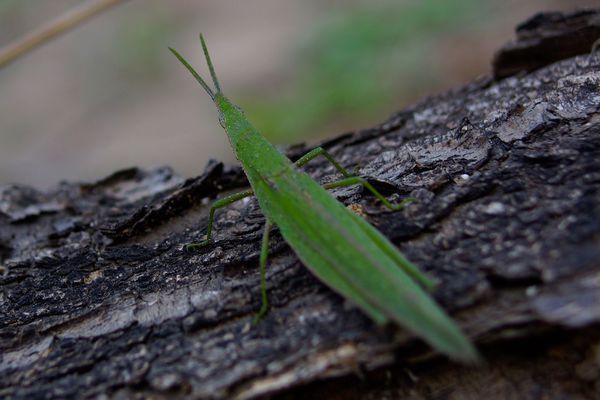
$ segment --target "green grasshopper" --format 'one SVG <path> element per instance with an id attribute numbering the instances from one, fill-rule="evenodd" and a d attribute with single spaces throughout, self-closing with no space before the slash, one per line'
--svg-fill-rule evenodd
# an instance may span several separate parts
<path id="1" fill-rule="evenodd" d="M 260 280 L 262 303 L 258 319 L 268 311 L 265 277 L 270 229 L 275 225 L 302 262 L 317 278 L 360 308 L 379 325 L 392 321 L 410 330 L 439 351 L 456 360 L 473 363 L 478 360 L 478 353 L 458 327 L 420 286 L 430 289 L 434 286 L 433 282 L 404 257 L 390 241 L 362 218 L 351 212 L 325 190 L 361 184 L 374 195 L 389 209 L 398 210 L 413 199 L 406 199 L 398 204 L 392 204 L 363 178 L 352 175 L 332 158 L 329 153 L 320 147 L 309 152 L 294 163 L 281 153 L 252 126 L 241 109 L 224 96 L 217 78 L 204 38 L 200 35 L 201 44 L 215 88 L 214 92 L 186 60 L 174 49 L 168 48 L 190 72 L 209 95 L 219 110 L 219 120 L 227 135 L 237 158 L 241 163 L 252 189 L 217 200 L 211 207 L 205 241 L 186 245 L 186 249 L 200 248 L 210 243 L 215 211 L 254 194 L 266 218 L 260 256 Z M 324 156 L 345 178 L 322 186 L 298 168 L 318 156 Z"/>

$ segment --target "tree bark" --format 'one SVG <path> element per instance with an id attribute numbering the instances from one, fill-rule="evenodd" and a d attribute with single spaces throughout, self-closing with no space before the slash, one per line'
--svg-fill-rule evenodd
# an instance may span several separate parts
<path id="1" fill-rule="evenodd" d="M 322 144 L 345 166 L 362 165 L 360 173 L 391 198 L 406 193 L 419 199 L 401 212 L 390 213 L 358 187 L 335 190 L 334 195 L 345 204 L 361 204 L 368 220 L 394 241 L 408 258 L 441 282 L 434 294 L 475 342 L 488 362 L 476 368 L 459 366 L 439 356 L 405 331 L 395 327 L 377 328 L 367 317 L 311 276 L 277 233 L 273 232 L 267 278 L 272 310 L 258 325 L 251 323 L 260 305 L 258 259 L 263 218 L 255 200 L 237 203 L 217 213 L 215 243 L 193 254 L 182 250 L 182 244 L 200 239 L 206 227 L 209 204 L 214 197 L 247 188 L 241 169 L 211 162 L 200 177 L 185 180 L 166 168 L 147 171 L 131 168 L 90 184 L 64 183 L 47 193 L 21 186 L 0 187 L 0 263 L 4 272 L 0 279 L 0 398 L 254 398 L 271 395 L 292 399 L 310 396 L 317 399 L 444 398 L 597 398 L 600 388 L 600 200 L 600 52 L 575 56 L 500 80 L 485 77 L 456 90 L 430 98 L 395 114 L 379 126 L 350 133 Z M 325 182 L 335 178 L 335 170 L 324 161 L 315 160 L 305 168 L 315 179 Z M 298 145 L 287 152 L 294 159 L 308 149 Z"/>

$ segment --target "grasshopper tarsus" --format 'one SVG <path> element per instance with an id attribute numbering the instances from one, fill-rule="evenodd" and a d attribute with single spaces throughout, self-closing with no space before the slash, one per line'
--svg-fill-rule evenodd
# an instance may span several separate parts
<path id="1" fill-rule="evenodd" d="M 398 211 L 402 209 L 407 205 L 414 202 L 417 202 L 417 199 L 413 197 L 409 197 L 404 199 L 398 203 L 394 204 L 392 204 L 392 210 L 394 211 Z"/>
<path id="2" fill-rule="evenodd" d="M 253 324 L 258 324 L 266 314 L 267 314 L 269 309 L 268 304 L 269 303 L 262 303 L 260 310 L 255 314 L 253 320 Z"/>
<path id="3" fill-rule="evenodd" d="M 213 241 L 209 240 L 205 240 L 201 242 L 192 243 L 188 243 L 183 246 L 183 249 L 186 251 L 193 251 L 198 249 L 203 248 L 210 244 Z"/>

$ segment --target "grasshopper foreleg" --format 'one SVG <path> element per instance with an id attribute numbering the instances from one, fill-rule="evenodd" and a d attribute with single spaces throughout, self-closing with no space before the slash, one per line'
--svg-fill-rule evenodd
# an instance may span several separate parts
<path id="1" fill-rule="evenodd" d="M 241 192 L 230 195 L 220 199 L 214 202 L 210 210 L 208 224 L 207 228 L 206 239 L 201 242 L 195 243 L 189 243 L 184 246 L 184 250 L 190 250 L 203 247 L 210 243 L 212 238 L 212 229 L 214 221 L 214 215 L 216 210 L 227 206 L 233 203 L 253 195 L 254 194 L 253 190 L 247 190 L 242 192 Z"/>

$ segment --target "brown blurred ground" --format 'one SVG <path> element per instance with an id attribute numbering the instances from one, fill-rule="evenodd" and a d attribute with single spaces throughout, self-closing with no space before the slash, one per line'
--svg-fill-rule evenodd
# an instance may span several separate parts
<path id="1" fill-rule="evenodd" d="M 135 165 L 145 167 L 171 165 L 182 175 L 197 175 L 210 157 L 233 162 L 226 138 L 217 121 L 217 114 L 207 97 L 167 51 L 167 46 L 175 47 L 197 64 L 202 65 L 197 38 L 199 30 L 205 33 L 223 86 L 233 99 L 240 94 L 256 96 L 277 91 L 280 83 L 293 78 L 295 71 L 295 52 L 306 37 L 325 18 L 363 1 L 303 1 L 255 0 L 251 2 L 207 0 L 201 2 L 145 0 L 131 0 L 31 53 L 0 71 L 0 183 L 22 183 L 44 188 L 55 184 L 61 180 L 86 180 L 97 179 L 119 168 Z M 568 10 L 599 5 L 595 0 L 507 1 L 491 1 L 493 13 L 483 16 L 489 24 L 484 33 L 472 37 L 450 31 L 440 35 L 435 60 L 444 59 L 444 82 L 431 93 L 457 85 L 489 71 L 492 54 L 503 43 L 512 38 L 515 25 L 535 12 L 545 10 Z M 52 2 L 21 0 L 20 11 L 0 14 L 0 47 L 81 2 L 73 0 L 56 0 Z M 332 121 L 319 131 L 333 136 L 350 127 Z M 400 100 L 380 112 L 379 121 L 403 105 Z M 370 125 L 376 121 L 365 121 L 357 127 Z M 425 95 L 416 91 L 412 98 Z"/>

